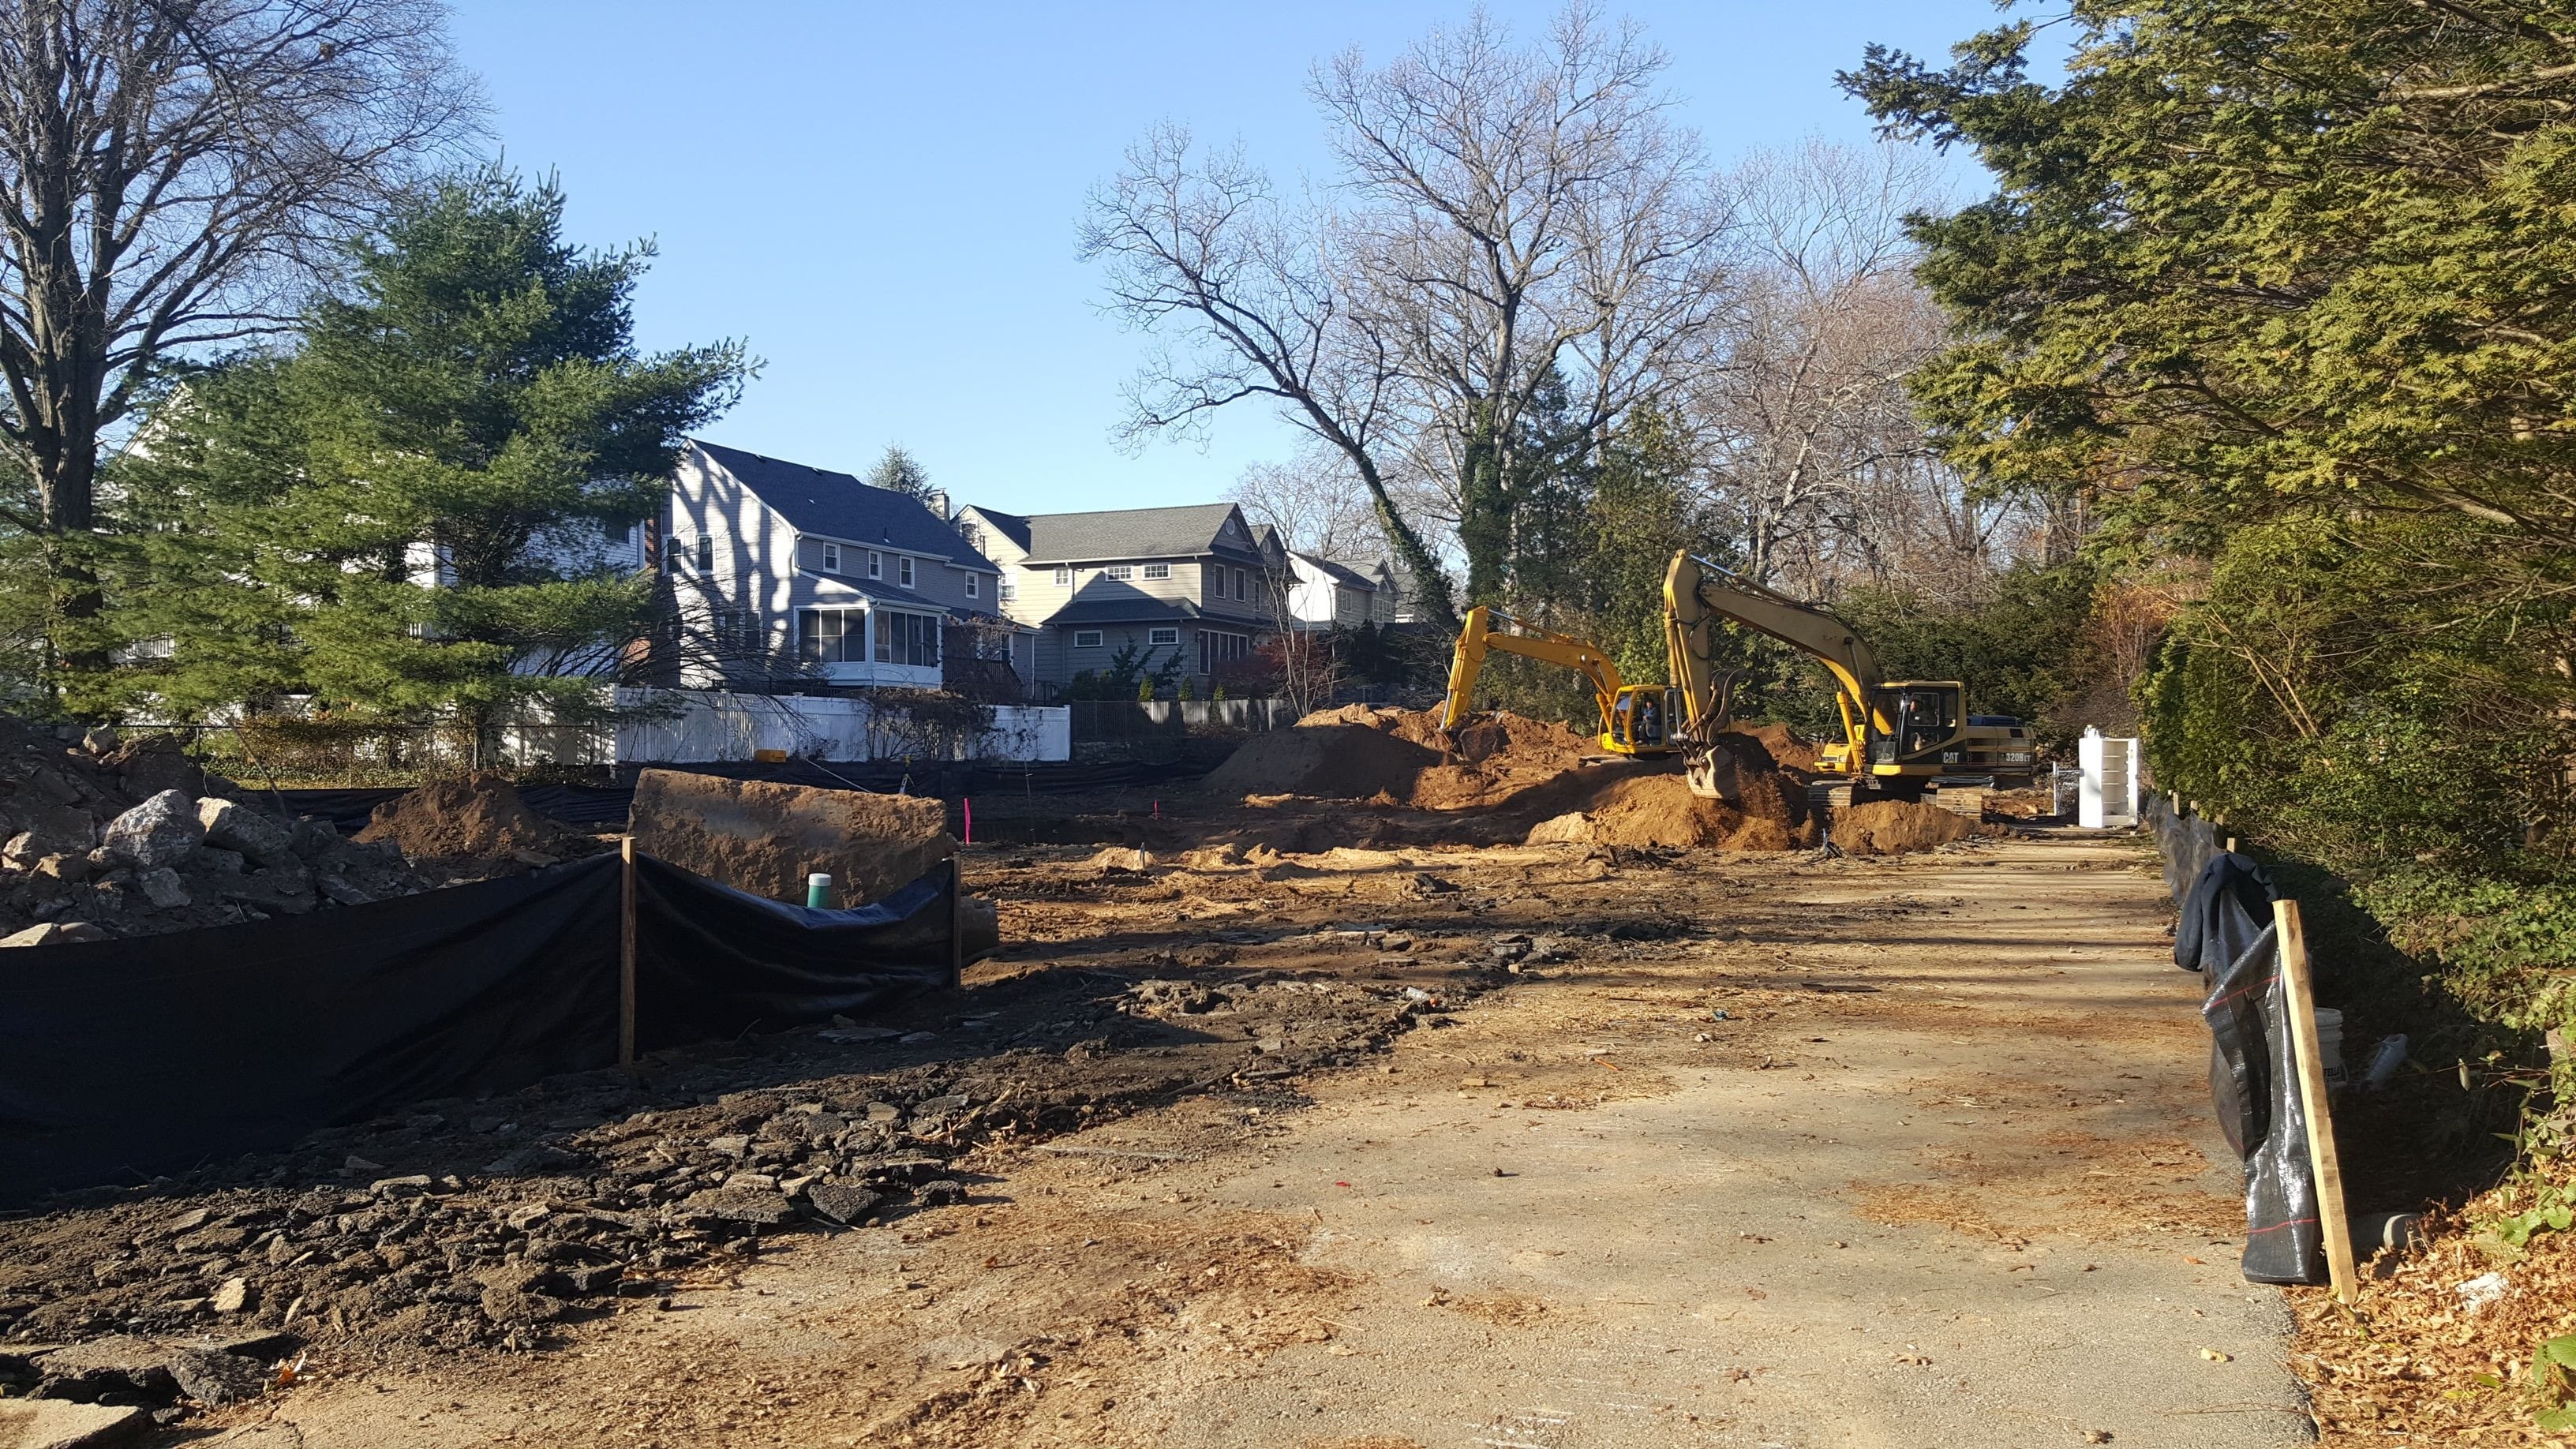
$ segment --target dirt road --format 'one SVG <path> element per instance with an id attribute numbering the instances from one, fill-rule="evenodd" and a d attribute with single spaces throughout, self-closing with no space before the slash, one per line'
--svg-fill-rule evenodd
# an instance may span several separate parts
<path id="1" fill-rule="evenodd" d="M 2192 981 L 2169 967 L 2157 889 L 2134 842 L 2060 839 L 1979 845 L 1880 862 L 1749 855 L 1642 862 L 1564 848 L 1455 855 L 1426 895 L 1419 860 L 1347 850 L 1293 872 L 1185 874 L 1093 889 L 1064 852 L 978 862 L 1000 879 L 1015 958 L 982 968 L 983 990 L 1074 969 L 1197 981 L 1410 982 L 1451 1009 L 1343 1069 L 1262 1075 L 1034 1146 L 996 1144 L 959 1163 L 972 1200 L 797 1244 L 614 1315 L 571 1326 L 543 1353 L 316 1357 L 306 1386 L 202 1421 L 246 1445 L 1157 1444 L 1393 1449 L 1409 1446 L 2275 1445 L 2306 1441 L 2278 1295 L 2240 1282 L 2234 1173 L 2214 1162 Z M 1222 1037 L 1225 1010 L 1171 1018 Z M 1239 944 L 1196 958 L 1189 944 L 1229 936 Z"/>

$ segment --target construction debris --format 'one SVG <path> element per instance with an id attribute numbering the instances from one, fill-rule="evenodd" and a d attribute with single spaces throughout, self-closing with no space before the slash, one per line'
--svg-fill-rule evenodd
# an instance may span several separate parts
<path id="1" fill-rule="evenodd" d="M 141 1188 L 72 1194 L 49 1214 L 0 1223 L 0 1387 L 13 1372 L 40 1394 L 87 1398 L 110 1376 L 133 1403 L 200 1398 L 168 1354 L 212 1334 L 288 1333 L 321 1343 L 531 1346 L 562 1318 L 626 1299 L 652 1299 L 758 1254 L 765 1236 L 885 1221 L 967 1197 L 959 1159 L 996 1137 L 1025 1141 L 1090 1126 L 1151 1102 L 1353 1063 L 1447 1009 L 1423 991 L 1245 974 L 1094 982 L 1036 976 L 965 1029 L 966 1059 L 919 1063 L 945 1033 L 841 1046 L 832 1029 L 787 1034 L 768 1060 L 710 1049 L 669 1059 L 650 1093 L 622 1072 L 566 1076 L 502 1098 L 423 1102 L 393 1118 L 312 1134 L 292 1152 L 255 1156 Z M 10 1341 L 71 1346 L 10 1359 Z M 188 1373 L 236 1373 L 233 1365 L 188 1360 Z"/>
<path id="2" fill-rule="evenodd" d="M 325 822 L 283 820 L 260 812 L 237 786 L 202 774 L 169 735 L 120 740 L 112 731 L 93 730 L 84 738 L 0 717 L 0 929 L 0 945 L 58 944 L 227 924 L 411 894 L 431 886 L 396 850 L 344 840 Z"/>

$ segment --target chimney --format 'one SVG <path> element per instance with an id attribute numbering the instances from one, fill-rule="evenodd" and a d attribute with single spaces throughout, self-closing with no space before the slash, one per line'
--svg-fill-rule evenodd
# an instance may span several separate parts
<path id="1" fill-rule="evenodd" d="M 925 491 L 923 498 L 924 503 L 942 523 L 948 521 L 951 517 L 949 498 L 944 489 L 932 488 Z"/>

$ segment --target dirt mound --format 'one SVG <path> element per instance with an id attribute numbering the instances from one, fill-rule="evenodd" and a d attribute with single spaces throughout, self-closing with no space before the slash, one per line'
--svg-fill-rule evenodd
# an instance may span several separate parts
<path id="1" fill-rule="evenodd" d="M 1956 813 L 1935 805 L 1912 801 L 1890 800 L 1860 805 L 1839 813 L 1833 823 L 1833 840 L 1844 852 L 1855 855 L 1892 855 L 1927 849 L 1943 844 L 1995 833 Z"/>
<path id="2" fill-rule="evenodd" d="M 1797 738 L 1785 724 L 1775 723 L 1756 725 L 1736 723 L 1727 726 L 1722 734 L 1760 743 L 1774 767 L 1804 771 L 1815 770 L 1820 752 L 1819 747 Z"/>
<path id="3" fill-rule="evenodd" d="M 1254 736 L 1205 780 L 1206 790 L 1223 797 L 1287 794 L 1340 799 L 1367 799 L 1383 792 L 1397 800 L 1409 800 L 1422 773 L 1440 763 L 1438 751 L 1375 725 L 1346 722 L 1327 716 L 1311 716 L 1294 728 Z"/>
<path id="4" fill-rule="evenodd" d="M 647 770 L 640 773 L 631 817 L 638 850 L 696 873 L 772 900 L 803 904 L 809 873 L 830 874 L 833 906 L 850 909 L 882 900 L 955 854 L 958 843 L 945 832 L 946 810 L 938 799 L 730 779 L 676 770 Z M 1103 852 L 1128 856 L 1138 871 L 1146 864 L 1141 850 Z"/>
<path id="5" fill-rule="evenodd" d="M 526 807 L 508 778 L 490 772 L 434 781 L 377 806 L 355 840 L 365 844 L 391 844 L 412 860 L 507 856 L 517 851 L 544 852 L 559 845 L 569 832 Z"/>
<path id="6" fill-rule="evenodd" d="M 1675 774 L 1635 775 L 1612 782 L 1583 809 L 1546 819 L 1532 829 L 1527 843 L 1570 842 L 1636 847 L 1777 851 L 1814 845 L 1816 828 L 1767 777 L 1740 802 L 1722 802 L 1693 795 L 1683 777 Z"/>
<path id="7" fill-rule="evenodd" d="M 1451 759 L 1436 713 L 1354 705 L 1309 714 L 1292 729 L 1255 737 L 1207 778 L 1207 789 L 1224 796 L 1288 795 L 1373 801 L 1378 804 L 1444 811 L 1494 808 L 1518 793 L 1556 781 L 1598 751 L 1597 744 L 1563 726 L 1504 713 L 1481 716 L 1460 729 Z"/>
<path id="8" fill-rule="evenodd" d="M 1294 795 L 1362 801 L 1378 806 L 1490 818 L 1494 839 L 1558 840 L 1655 847 L 1784 850 L 1816 844 L 1802 789 L 1776 767 L 1772 747 L 1813 758 L 1782 726 L 1729 734 L 1718 743 L 1738 765 L 1729 786 L 1737 798 L 1722 802 L 1691 796 L 1675 758 L 1601 761 L 1598 741 L 1558 724 L 1497 712 L 1478 716 L 1445 741 L 1437 713 L 1354 705 L 1307 715 L 1294 728 L 1255 738 L 1208 778 L 1208 789 L 1223 796 Z M 1267 841 L 1277 849 L 1304 852 L 1340 845 L 1381 845 L 1431 838 L 1396 821 L 1353 820 L 1345 839 Z"/>

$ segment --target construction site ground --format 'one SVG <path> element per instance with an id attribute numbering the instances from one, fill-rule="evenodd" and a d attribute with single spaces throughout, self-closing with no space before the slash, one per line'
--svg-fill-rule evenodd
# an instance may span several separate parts
<path id="1" fill-rule="evenodd" d="M 2241 1281 L 2239 1180 L 2210 1124 L 2196 980 L 2172 968 L 2164 900 L 2140 840 L 2058 832 L 1883 858 L 1504 845 L 1290 853 L 1270 865 L 1105 869 L 1094 852 L 1194 828 L 1131 799 L 1109 829 L 1035 828 L 1057 808 L 981 802 L 970 885 L 1000 899 L 1005 950 L 970 970 L 965 992 L 912 1003 L 891 1026 L 938 1034 L 762 1058 L 785 1089 L 802 1073 L 889 1071 L 1043 1046 L 1056 1081 L 1172 1060 L 1174 1091 L 1102 1095 L 1087 1128 L 993 1138 L 947 1166 L 968 1195 L 841 1231 L 795 1231 L 649 1297 L 552 1324 L 535 1349 L 315 1343 L 294 1388 L 187 1418 L 168 1441 L 252 1445 L 1241 1445 L 1376 1449 L 1410 1446 L 2258 1446 L 2309 1441 L 2280 1293 Z M 1293 1011 L 1245 1021 L 1203 990 L 1251 984 L 1273 993 L 1364 986 L 1415 1011 L 1376 1035 L 1332 1017 L 1307 1041 Z M 1102 1002 L 1160 1034 L 1097 1027 Z"/>

